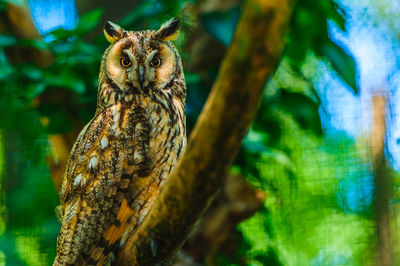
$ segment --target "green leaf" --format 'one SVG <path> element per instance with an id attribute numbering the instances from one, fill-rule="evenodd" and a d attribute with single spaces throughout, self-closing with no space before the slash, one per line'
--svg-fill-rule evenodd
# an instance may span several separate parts
<path id="1" fill-rule="evenodd" d="M 74 49 L 74 47 L 73 43 L 69 42 L 62 42 L 60 43 L 59 43 L 52 45 L 52 52 L 56 54 L 62 54 L 73 53 Z"/>
<path id="2" fill-rule="evenodd" d="M 19 6 L 23 6 L 27 3 L 23 0 L 1 0 L 0 3 L 2 2 L 5 3 L 13 4 Z"/>
<path id="3" fill-rule="evenodd" d="M 104 10 L 100 7 L 93 10 L 83 15 L 79 18 L 79 21 L 77 26 L 75 30 L 78 33 L 85 33 L 95 28 L 98 24 L 103 14 Z"/>
<path id="4" fill-rule="evenodd" d="M 84 81 L 73 73 L 68 71 L 63 71 L 65 72 L 61 72 L 59 75 L 49 74 L 51 75 L 46 75 L 44 81 L 48 87 L 63 87 L 71 90 L 77 93 L 77 94 L 81 94 L 86 91 L 86 87 Z"/>
<path id="5" fill-rule="evenodd" d="M 23 46 L 32 47 L 40 50 L 44 50 L 48 49 L 48 47 L 46 43 L 42 40 L 34 39 L 31 40 L 27 39 L 23 39 L 25 40 L 20 40 L 20 44 Z"/>
<path id="6" fill-rule="evenodd" d="M 142 3 L 131 12 L 118 21 L 118 25 L 120 25 L 123 27 L 128 27 L 132 26 L 136 23 L 142 18 L 146 16 L 155 14 L 156 9 L 154 7 L 154 3 L 146 1 Z"/>
<path id="7" fill-rule="evenodd" d="M 251 129 L 250 129 L 245 137 L 243 141 L 243 145 L 246 149 L 247 151 L 257 153 L 268 152 L 268 151 L 267 147 L 263 144 L 265 143 L 267 138 L 266 134 L 260 133 Z"/>
<path id="8" fill-rule="evenodd" d="M 356 78 L 355 63 L 354 58 L 345 52 L 342 48 L 337 45 L 331 40 L 328 39 L 320 45 L 318 49 L 319 54 L 327 57 L 331 63 L 333 67 L 338 74 L 348 85 L 352 87 L 353 91 L 357 94 L 358 91 L 356 83 Z"/>
<path id="9" fill-rule="evenodd" d="M 309 97 L 301 93 L 289 92 L 285 90 L 280 90 L 278 96 L 275 100 L 277 104 L 292 115 L 303 129 L 310 130 L 317 135 L 322 135 L 322 131 L 320 119 L 319 114 L 319 103 L 314 101 Z"/>
<path id="10" fill-rule="evenodd" d="M 328 19 L 337 24 L 340 29 L 345 30 L 345 18 L 346 16 L 345 11 L 332 1 L 328 0 L 308 1 L 310 0 L 299 0 L 295 6 L 290 23 L 290 28 L 289 41 L 285 52 L 295 64 L 301 64 L 306 55 L 309 50 L 318 50 L 322 40 L 327 39 L 328 37 L 328 27 L 327 23 Z"/>
<path id="11" fill-rule="evenodd" d="M 0 46 L 3 47 L 11 46 L 16 44 L 17 43 L 17 39 L 14 37 L 9 35 L 1 34 L 0 35 Z"/>
<path id="12" fill-rule="evenodd" d="M 54 109 L 53 109 L 49 117 L 50 122 L 46 128 L 46 132 L 50 134 L 58 134 L 72 131 L 72 122 L 65 111 L 61 109 L 55 111 Z"/>
<path id="13" fill-rule="evenodd" d="M 22 75 L 30 79 L 34 80 L 38 80 L 42 78 L 42 71 L 38 66 L 31 64 L 27 64 L 25 65 L 21 65 L 20 68 Z"/>
<path id="14" fill-rule="evenodd" d="M 27 90 L 26 95 L 29 99 L 32 99 L 39 95 L 45 90 L 46 86 L 44 83 L 31 83 L 27 86 Z"/>
<path id="15" fill-rule="evenodd" d="M 56 134 L 68 132 L 71 132 L 72 128 L 72 122 L 66 110 L 59 104 L 52 103 L 50 104 L 43 104 L 39 105 L 37 109 L 42 117 L 48 118 L 49 123 L 45 127 L 46 132 L 50 134 Z"/>
<path id="16" fill-rule="evenodd" d="M 308 7 L 303 6 L 299 4 L 295 7 L 294 13 L 291 19 L 290 26 L 291 30 L 289 36 L 289 42 L 285 49 L 285 51 L 289 58 L 295 62 L 295 64 L 300 64 L 304 59 L 307 53 L 313 46 L 318 36 L 322 34 L 326 34 L 326 19 L 323 17 L 321 22 L 321 15 L 317 16 L 318 12 L 315 11 L 316 6 L 312 9 Z"/>
<path id="17" fill-rule="evenodd" d="M 185 72 L 185 80 L 187 84 L 196 83 L 202 82 L 201 81 L 202 79 L 200 75 L 196 73 L 192 72 Z"/>
<path id="18" fill-rule="evenodd" d="M 71 30 L 66 30 L 62 28 L 58 28 L 48 33 L 48 35 L 52 35 L 55 39 L 55 41 L 59 41 L 61 39 L 66 39 L 75 36 L 75 31 Z"/>
<path id="19" fill-rule="evenodd" d="M 340 29 L 344 31 L 345 29 L 345 25 L 346 21 L 345 19 L 347 16 L 345 10 L 343 9 L 335 3 L 333 3 L 334 9 L 333 7 L 329 15 L 333 20 L 340 28 Z"/>

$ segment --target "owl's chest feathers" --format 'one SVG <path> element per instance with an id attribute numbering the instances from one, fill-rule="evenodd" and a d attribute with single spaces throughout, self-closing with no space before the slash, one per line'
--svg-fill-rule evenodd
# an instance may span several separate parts
<path id="1" fill-rule="evenodd" d="M 146 98 L 135 104 L 119 103 L 110 107 L 109 130 L 110 139 L 114 140 L 120 152 L 124 152 L 126 147 L 132 146 L 132 154 L 125 154 L 129 161 L 133 161 L 136 169 L 135 170 L 138 176 L 147 176 L 151 173 L 162 178 L 165 178 L 184 149 L 185 143 L 185 126 L 184 115 L 180 113 L 181 110 L 172 103 L 164 105 Z"/>
<path id="2" fill-rule="evenodd" d="M 82 131 L 71 153 L 65 177 L 60 188 L 60 198 L 62 203 L 70 197 L 69 191 L 80 190 L 85 187 L 90 187 L 92 183 L 100 182 L 108 186 L 127 178 L 136 182 L 146 177 L 149 182 L 161 185 L 183 152 L 186 146 L 185 127 L 185 117 L 182 102 L 179 107 L 175 105 L 173 100 L 165 104 L 161 104 L 156 101 L 145 98 L 135 103 L 120 102 L 112 105 L 97 114 L 92 120 Z"/>

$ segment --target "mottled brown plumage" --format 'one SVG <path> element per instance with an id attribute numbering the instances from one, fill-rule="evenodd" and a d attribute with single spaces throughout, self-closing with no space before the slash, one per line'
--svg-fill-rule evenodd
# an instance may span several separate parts
<path id="1" fill-rule="evenodd" d="M 109 261 L 111 253 L 123 246 L 126 239 L 143 220 L 159 193 L 168 175 L 185 149 L 186 144 L 185 129 L 185 107 L 186 87 L 180 58 L 176 50 L 169 40 L 174 39 L 179 27 L 179 21 L 173 19 L 165 24 L 157 31 L 128 32 L 113 23 L 107 22 L 104 29 L 106 37 L 111 43 L 110 47 L 105 51 L 101 65 L 99 80 L 98 101 L 95 117 L 88 123 L 79 135 L 70 155 L 68 163 L 59 191 L 61 205 L 57 208 L 62 225 L 57 244 L 57 255 L 53 265 L 103 265 Z"/>

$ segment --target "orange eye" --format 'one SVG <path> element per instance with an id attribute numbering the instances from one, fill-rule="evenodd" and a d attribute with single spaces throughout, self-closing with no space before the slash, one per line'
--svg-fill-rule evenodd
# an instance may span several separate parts
<path id="1" fill-rule="evenodd" d="M 161 64 L 161 59 L 159 57 L 155 57 L 150 61 L 150 65 L 153 67 L 159 67 Z"/>
<path id="2" fill-rule="evenodd" d="M 125 67 L 126 68 L 132 65 L 132 61 L 130 59 L 126 58 L 121 58 L 120 61 L 121 66 Z"/>

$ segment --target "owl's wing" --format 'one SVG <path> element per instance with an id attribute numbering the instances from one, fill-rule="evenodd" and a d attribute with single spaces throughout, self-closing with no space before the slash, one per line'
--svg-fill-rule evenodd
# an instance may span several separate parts
<path id="1" fill-rule="evenodd" d="M 140 180 L 148 180 L 148 158 L 149 136 L 145 118 L 141 116 L 136 112 L 127 112 L 124 106 L 117 105 L 107 109 L 96 115 L 80 134 L 70 156 L 68 165 L 59 191 L 61 204 L 63 208 L 62 225 L 58 241 L 57 256 L 54 264 L 95 264 L 104 263 L 111 251 L 118 245 L 123 233 L 136 222 L 140 208 L 140 203 L 136 209 L 132 203 L 145 190 L 136 180 L 138 175 Z"/>

